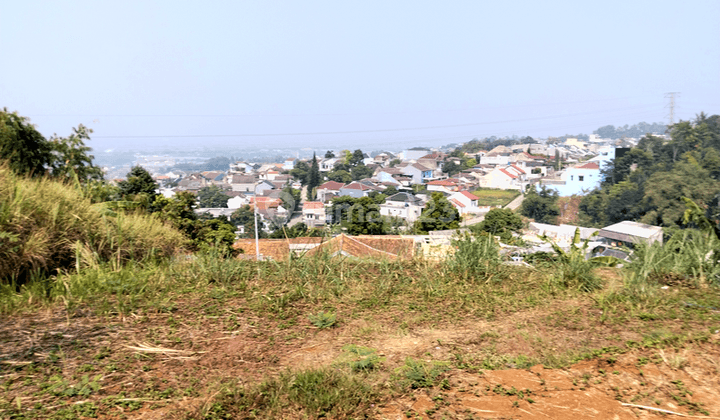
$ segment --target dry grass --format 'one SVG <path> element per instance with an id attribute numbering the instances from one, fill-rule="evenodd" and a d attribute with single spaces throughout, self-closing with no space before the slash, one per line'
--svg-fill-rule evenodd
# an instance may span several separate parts
<path id="1" fill-rule="evenodd" d="M 180 233 L 150 216 L 138 215 L 112 215 L 101 205 L 93 205 L 76 188 L 48 179 L 29 179 L 16 176 L 5 166 L 0 166 L 0 241 L 0 283 L 27 283 L 33 276 L 37 277 L 73 267 L 96 266 L 102 262 L 112 261 L 118 266 L 130 260 L 139 261 L 144 259 L 172 255 L 184 246 L 186 241 Z"/>

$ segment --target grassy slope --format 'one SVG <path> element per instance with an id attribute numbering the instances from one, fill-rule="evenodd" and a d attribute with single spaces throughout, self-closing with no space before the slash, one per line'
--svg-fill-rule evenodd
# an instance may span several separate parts
<path id="1" fill-rule="evenodd" d="M 131 260 L 137 261 L 150 257 L 160 257 L 174 255 L 186 242 L 181 234 L 150 216 L 140 215 L 111 215 L 102 204 L 94 205 L 77 188 L 47 179 L 28 179 L 16 176 L 5 166 L 0 165 L 0 285 L 16 281 L 23 283 L 39 273 L 51 273 L 79 265 L 96 265 L 101 262 L 112 261 L 118 264 Z"/>
<path id="2" fill-rule="evenodd" d="M 704 280 L 678 282 L 668 290 L 661 288 L 667 276 L 640 284 L 615 268 L 600 271 L 604 287 L 587 293 L 558 281 L 557 267 L 550 266 L 533 269 L 486 266 L 474 271 L 451 264 L 344 260 L 319 257 L 282 263 L 221 260 L 212 255 L 201 255 L 191 260 L 113 269 L 102 267 L 58 278 L 48 298 L 29 290 L 3 297 L 17 302 L 0 332 L 0 363 L 4 392 L 0 397 L 0 414 L 17 418 L 70 418 L 81 415 L 109 418 L 133 417 L 151 409 L 167 418 L 294 418 L 326 416 L 332 418 L 379 416 L 377 409 L 392 399 L 402 399 L 416 388 L 447 392 L 460 374 L 508 367 L 525 368 L 540 363 L 550 367 L 564 367 L 579 359 L 628 355 L 660 363 L 676 350 L 705 352 L 712 332 L 720 327 L 720 293 Z M 640 403 L 671 398 L 664 390 L 622 397 Z"/>

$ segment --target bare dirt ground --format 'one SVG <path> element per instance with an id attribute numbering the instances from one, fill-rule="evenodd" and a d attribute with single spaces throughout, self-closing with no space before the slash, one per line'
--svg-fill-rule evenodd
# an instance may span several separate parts
<path id="1" fill-rule="evenodd" d="M 252 384 L 287 369 L 333 365 L 341 357 L 344 346 L 354 344 L 377 349 L 388 390 L 407 357 L 445 365 L 434 387 L 389 392 L 372 407 L 372 418 L 385 419 L 427 418 L 560 419 L 597 419 L 682 418 L 669 412 L 697 418 L 720 418 L 720 332 L 703 342 L 608 351 L 562 369 L 546 369 L 539 365 L 526 369 L 516 369 L 512 358 L 503 361 L 505 369 L 493 370 L 472 365 L 479 355 L 532 355 L 543 349 L 550 352 L 576 342 L 590 343 L 597 348 L 640 338 L 639 334 L 620 326 L 584 325 L 576 330 L 552 326 L 553 310 L 520 312 L 507 319 L 493 321 L 463 320 L 454 325 L 430 325 L 426 328 L 407 330 L 383 318 L 350 320 L 335 328 L 320 331 L 308 324 L 287 328 L 244 316 L 239 308 L 228 306 L 216 309 L 224 316 L 187 314 L 182 311 L 120 317 L 109 319 L 61 309 L 4 319 L 0 325 L 0 418 L 102 418 L 153 419 L 199 417 L 206 411 L 226 383 Z M 672 333 L 695 326 L 680 323 L 662 326 Z M 582 312 L 578 322 L 593 318 L 593 313 Z"/>

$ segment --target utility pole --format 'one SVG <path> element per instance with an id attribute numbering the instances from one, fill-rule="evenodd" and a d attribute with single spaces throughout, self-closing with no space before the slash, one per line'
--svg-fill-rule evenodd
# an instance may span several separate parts
<path id="1" fill-rule="evenodd" d="M 668 92 L 666 93 L 665 93 L 664 97 L 669 99 L 669 102 L 667 106 L 666 104 L 666 108 L 669 108 L 669 113 L 667 117 L 669 118 L 669 125 L 673 125 L 674 123 L 675 111 L 675 102 L 676 96 L 678 97 L 680 96 L 680 92 Z"/>

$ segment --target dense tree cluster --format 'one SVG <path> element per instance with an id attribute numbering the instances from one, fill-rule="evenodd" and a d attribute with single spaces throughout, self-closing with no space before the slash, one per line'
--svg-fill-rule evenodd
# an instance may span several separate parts
<path id="1" fill-rule="evenodd" d="M 684 225 L 683 218 L 686 208 L 683 197 L 690 199 L 711 215 L 720 190 L 720 116 L 714 115 L 709 117 L 702 113 L 693 121 L 683 121 L 670 127 L 669 132 L 671 139 L 667 140 L 651 135 L 644 136 L 635 147 L 603 171 L 604 178 L 601 187 L 584 197 L 580 204 L 581 215 L 586 225 L 603 226 L 625 220 L 634 220 L 649 224 L 667 227 L 678 227 Z M 717 216 L 711 219 L 717 221 Z"/>
<path id="2" fill-rule="evenodd" d="M 228 208 L 227 203 L 230 198 L 218 185 L 211 185 L 200 189 L 197 194 L 197 200 L 199 208 Z"/>
<path id="3" fill-rule="evenodd" d="M 592 132 L 602 138 L 619 139 L 624 137 L 639 138 L 647 134 L 664 134 L 668 127 L 661 123 L 650 123 L 643 122 L 630 126 L 626 125 L 621 127 L 615 127 L 612 125 L 603 126 Z"/>
<path id="4" fill-rule="evenodd" d="M 30 123 L 28 118 L 9 112 L 5 107 L 0 113 L 0 158 L 6 161 L 12 171 L 19 174 L 35 177 L 40 176 L 49 176 L 62 180 L 76 180 L 81 183 L 102 179 L 103 174 L 101 169 L 92 163 L 93 156 L 89 154 L 92 148 L 85 146 L 85 141 L 90 139 L 92 130 L 82 125 L 72 129 L 72 134 L 65 138 L 55 135 L 48 140 Z"/>
<path id="5" fill-rule="evenodd" d="M 327 179 L 338 182 L 348 183 L 354 180 L 359 180 L 371 177 L 373 174 L 373 170 L 367 167 L 363 162 L 365 155 L 359 148 L 353 152 L 345 151 L 343 160 L 336 162 L 332 171 L 327 174 Z"/>
<path id="6" fill-rule="evenodd" d="M 556 190 L 547 188 L 545 185 L 541 185 L 539 190 L 533 185 L 529 185 L 526 190 L 524 199 L 519 210 L 520 214 L 526 217 L 531 218 L 540 223 L 555 224 L 557 217 L 560 213 L 557 204 L 559 196 Z"/>

